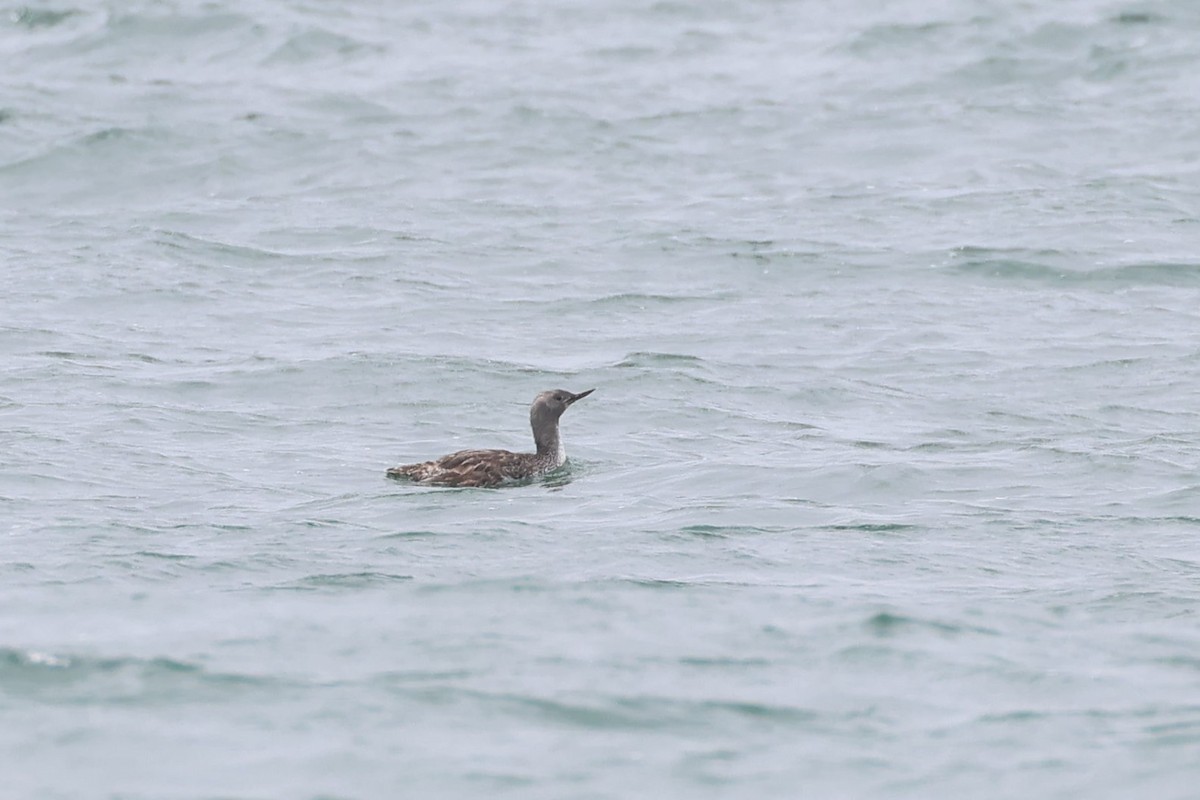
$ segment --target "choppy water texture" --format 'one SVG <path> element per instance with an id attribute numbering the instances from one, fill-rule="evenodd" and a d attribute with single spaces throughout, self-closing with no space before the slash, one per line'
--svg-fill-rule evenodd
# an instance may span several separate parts
<path id="1" fill-rule="evenodd" d="M 0 7 L 0 442 L 0 773 L 6 798 L 670 798 L 1195 797 L 1200 776 L 1200 131 L 1200 6 L 1190 0 L 738 2 L 67 2 Z M 503 491 L 433 489 L 386 482 L 384 468 L 470 446 L 527 447 L 527 404 L 539 389 L 598 389 L 563 418 L 571 474 Z"/>

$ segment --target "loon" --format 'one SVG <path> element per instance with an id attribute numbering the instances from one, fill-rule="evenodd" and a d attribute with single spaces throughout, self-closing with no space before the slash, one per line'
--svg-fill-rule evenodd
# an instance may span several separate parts
<path id="1" fill-rule="evenodd" d="M 393 467 L 387 470 L 387 477 L 426 484 L 460 487 L 494 487 L 533 478 L 561 467 L 566 461 L 566 455 L 559 429 L 559 418 L 572 404 L 592 393 L 594 388 L 577 394 L 562 389 L 540 392 L 530 407 L 530 422 L 536 447 L 535 453 L 518 453 L 497 449 L 475 449 L 458 451 L 435 460 Z"/>

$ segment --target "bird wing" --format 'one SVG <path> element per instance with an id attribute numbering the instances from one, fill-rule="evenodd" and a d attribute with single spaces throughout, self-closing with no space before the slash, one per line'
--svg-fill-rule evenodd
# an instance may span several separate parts
<path id="1" fill-rule="evenodd" d="M 452 486 L 488 486 L 497 485 L 522 476 L 521 468 L 523 459 L 528 457 L 508 450 L 464 450 L 443 457 L 435 462 L 439 472 L 431 478 L 435 482 Z"/>

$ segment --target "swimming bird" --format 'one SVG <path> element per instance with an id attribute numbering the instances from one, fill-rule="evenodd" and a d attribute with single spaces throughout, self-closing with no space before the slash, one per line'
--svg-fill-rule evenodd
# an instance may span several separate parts
<path id="1" fill-rule="evenodd" d="M 530 422 L 536 447 L 535 453 L 518 453 L 497 449 L 477 449 L 458 451 L 433 461 L 397 466 L 387 470 L 388 477 L 428 484 L 462 487 L 492 487 L 536 477 L 562 466 L 566 461 L 566 455 L 559 429 L 559 418 L 573 403 L 591 394 L 594 388 L 577 394 L 562 389 L 540 392 L 530 407 Z"/>

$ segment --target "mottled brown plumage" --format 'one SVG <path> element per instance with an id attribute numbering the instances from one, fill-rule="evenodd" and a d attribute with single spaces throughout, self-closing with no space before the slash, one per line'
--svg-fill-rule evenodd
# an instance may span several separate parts
<path id="1" fill-rule="evenodd" d="M 458 451 L 433 461 L 397 466 L 387 470 L 388 477 L 429 484 L 464 487 L 492 487 L 533 478 L 562 466 L 567 459 L 559 431 L 559 418 L 570 405 L 595 391 L 591 390 L 576 394 L 563 390 L 541 392 L 531 404 L 530 421 L 536 445 L 535 453 L 518 453 L 496 449 L 478 449 Z"/>

